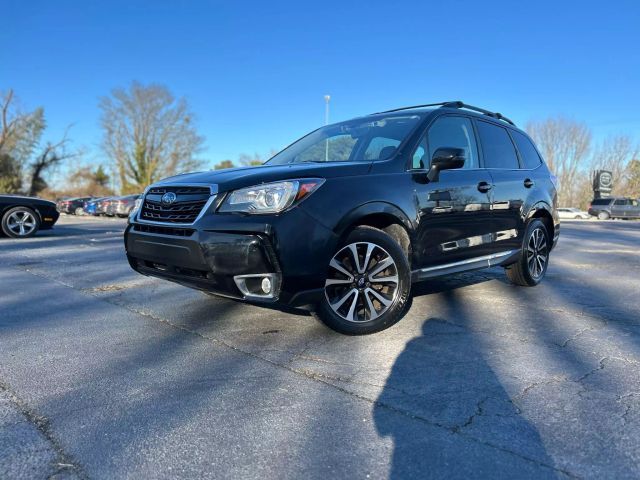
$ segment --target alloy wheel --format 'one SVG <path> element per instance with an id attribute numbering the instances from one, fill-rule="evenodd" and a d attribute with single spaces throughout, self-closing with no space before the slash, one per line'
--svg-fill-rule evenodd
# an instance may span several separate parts
<path id="1" fill-rule="evenodd" d="M 10 214 L 6 224 L 8 229 L 18 236 L 28 236 L 36 229 L 36 221 L 34 217 L 30 212 L 23 210 L 19 210 Z"/>
<path id="2" fill-rule="evenodd" d="M 533 278 L 538 279 L 544 274 L 548 256 L 548 250 L 546 236 L 541 228 L 535 228 L 531 234 L 527 246 L 527 263 L 529 272 Z"/>
<path id="3" fill-rule="evenodd" d="M 356 242 L 345 246 L 334 255 L 329 264 L 329 273 L 325 285 L 325 295 L 329 305 L 334 312 L 342 318 L 351 322 L 364 322 L 372 320 L 384 314 L 393 304 L 398 295 L 399 290 L 398 285 L 399 281 L 397 265 L 389 253 L 379 245 L 369 242 Z"/>

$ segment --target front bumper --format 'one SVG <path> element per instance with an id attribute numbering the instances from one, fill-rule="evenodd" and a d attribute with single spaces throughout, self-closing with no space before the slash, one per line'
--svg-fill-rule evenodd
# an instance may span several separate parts
<path id="1" fill-rule="evenodd" d="M 280 268 L 268 239 L 258 235 L 241 234 L 225 232 L 211 232 L 134 224 L 128 226 L 125 233 L 125 241 L 129 263 L 137 271 L 143 274 L 164 278 L 187 286 L 238 299 L 272 302 L 279 300 L 279 288 L 268 297 L 260 298 L 250 298 L 240 290 L 236 277 L 249 275 L 270 274 L 280 278 Z"/>
<path id="2" fill-rule="evenodd" d="M 337 236 L 298 207 L 282 215 L 258 216 L 227 214 L 207 214 L 190 226 L 142 222 L 138 217 L 132 218 L 125 232 L 125 243 L 128 259 L 133 269 L 143 274 L 162 278 L 205 291 L 250 302 L 275 303 L 296 307 L 315 303 L 322 293 L 327 266 L 338 240 Z M 259 298 L 242 291 L 248 286 L 254 294 L 265 275 L 269 275 L 273 289 L 269 296 Z"/>
<path id="3" fill-rule="evenodd" d="M 40 212 L 41 218 L 41 222 L 40 229 L 44 230 L 51 229 L 59 218 L 60 214 L 57 210 L 53 208 L 47 211 Z"/>

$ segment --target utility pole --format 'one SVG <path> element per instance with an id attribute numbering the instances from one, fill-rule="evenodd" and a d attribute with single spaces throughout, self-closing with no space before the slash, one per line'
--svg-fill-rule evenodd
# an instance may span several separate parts
<path id="1" fill-rule="evenodd" d="M 330 94 L 329 96 L 328 94 L 324 96 L 325 104 L 325 125 L 328 125 L 329 121 L 329 112 Z M 329 140 L 328 137 L 325 142 L 325 162 L 328 162 Z"/>

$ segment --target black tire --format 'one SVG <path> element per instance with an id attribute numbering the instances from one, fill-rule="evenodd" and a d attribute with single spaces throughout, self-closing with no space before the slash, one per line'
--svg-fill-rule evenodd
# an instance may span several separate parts
<path id="1" fill-rule="evenodd" d="M 3 215 L 1 223 L 2 232 L 7 236 L 13 238 L 28 238 L 34 236 L 40 228 L 40 221 L 38 216 L 31 208 L 19 206 L 10 209 Z M 15 222 L 16 219 L 23 219 L 25 222 L 21 228 Z"/>
<path id="2" fill-rule="evenodd" d="M 388 234 L 372 227 L 362 226 L 354 229 L 333 256 L 328 267 L 326 283 L 322 298 L 316 309 L 316 314 L 322 322 L 335 331 L 350 335 L 361 335 L 374 333 L 386 329 L 400 320 L 405 314 L 411 291 L 411 272 L 407 257 L 401 246 Z M 358 265 L 354 267 L 352 245 L 355 245 Z M 339 270 L 332 266 L 334 261 L 344 270 Z M 349 275 L 340 272 L 346 270 Z"/>
<path id="3" fill-rule="evenodd" d="M 516 285 L 525 286 L 536 286 L 544 277 L 548 268 L 550 243 L 549 233 L 544 223 L 538 219 L 534 219 L 528 224 L 521 249 L 520 257 L 517 262 L 505 268 L 506 274 L 509 280 Z M 544 248 L 539 250 L 533 244 L 538 245 L 537 240 L 544 240 Z M 544 263 L 540 266 L 542 261 L 539 256 L 544 256 Z M 537 251 L 531 253 L 532 248 Z"/>
<path id="4" fill-rule="evenodd" d="M 581 219 L 581 216 L 577 215 L 573 218 L 576 219 Z"/>
<path id="5" fill-rule="evenodd" d="M 609 213 L 604 211 L 598 213 L 597 218 L 600 220 L 607 220 L 611 218 Z"/>

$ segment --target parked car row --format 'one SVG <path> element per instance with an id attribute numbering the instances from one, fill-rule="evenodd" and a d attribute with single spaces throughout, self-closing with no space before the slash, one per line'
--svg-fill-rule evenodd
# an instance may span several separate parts
<path id="1" fill-rule="evenodd" d="M 62 213 L 78 215 L 109 216 L 127 217 L 134 207 L 136 202 L 140 197 L 140 195 L 129 195 L 125 196 L 101 197 L 83 197 L 62 199 L 57 202 L 57 210 Z"/>
<path id="2" fill-rule="evenodd" d="M 84 213 L 83 209 L 88 201 L 92 200 L 95 197 L 78 197 L 76 198 L 69 198 L 59 199 L 56 204 L 57 206 L 57 210 L 61 213 L 80 215 Z"/>
<path id="3" fill-rule="evenodd" d="M 599 220 L 618 219 L 640 219 L 640 199 L 624 197 L 610 197 L 604 198 L 594 199 L 589 205 L 587 212 L 576 208 L 558 208 L 558 214 L 561 219 L 589 219 L 596 216 Z"/>

